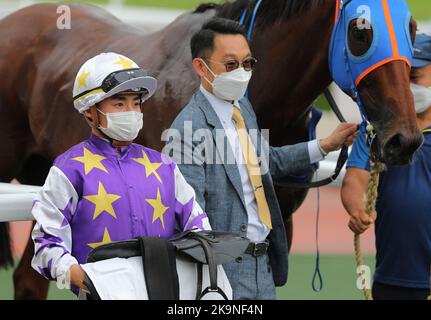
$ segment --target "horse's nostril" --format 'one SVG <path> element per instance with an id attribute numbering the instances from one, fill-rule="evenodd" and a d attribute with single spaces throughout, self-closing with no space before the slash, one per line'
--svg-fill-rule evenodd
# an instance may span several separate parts
<path id="1" fill-rule="evenodd" d="M 389 156 L 395 156 L 395 155 L 400 153 L 402 148 L 402 135 L 400 134 L 396 134 L 386 143 L 385 148 L 385 153 Z"/>
<path id="2" fill-rule="evenodd" d="M 389 162 L 393 162 L 393 164 L 406 164 L 411 161 L 412 158 L 415 151 L 420 147 L 423 142 L 423 136 L 419 134 L 411 137 L 406 136 L 402 134 L 396 134 L 387 142 L 384 148 L 385 159 L 390 159 Z"/>
<path id="3" fill-rule="evenodd" d="M 403 152 L 409 155 L 413 155 L 421 146 L 423 142 L 423 135 L 421 134 L 417 134 L 410 139 L 404 138 L 402 141 L 402 148 Z"/>

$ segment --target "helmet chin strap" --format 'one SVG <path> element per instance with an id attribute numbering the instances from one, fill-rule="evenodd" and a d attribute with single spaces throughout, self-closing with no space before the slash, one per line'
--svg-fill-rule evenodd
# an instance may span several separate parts
<path id="1" fill-rule="evenodd" d="M 112 138 L 108 136 L 99 129 L 100 120 L 99 116 L 99 112 L 97 112 L 97 106 L 90 108 L 90 110 L 93 121 L 91 124 L 92 128 L 96 129 L 101 135 L 101 136 L 109 141 L 112 147 L 123 147 L 131 145 L 134 141 L 120 141 L 113 139 Z"/>

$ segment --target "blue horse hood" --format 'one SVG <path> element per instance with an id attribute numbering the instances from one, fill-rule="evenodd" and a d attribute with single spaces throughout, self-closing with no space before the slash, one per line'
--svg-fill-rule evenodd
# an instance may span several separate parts
<path id="1" fill-rule="evenodd" d="M 390 62 L 398 60 L 404 61 L 411 67 L 413 51 L 413 45 L 410 33 L 410 21 L 412 16 L 406 3 L 404 0 L 349 0 L 347 1 L 340 1 L 337 10 L 336 22 L 332 36 L 329 54 L 329 69 L 334 80 L 343 91 L 353 97 L 357 97 L 357 88 L 362 79 L 374 70 Z M 371 46 L 365 54 L 359 57 L 353 55 L 349 49 L 348 36 L 348 30 L 350 22 L 355 19 L 365 19 L 370 22 L 373 32 L 373 38 Z"/>

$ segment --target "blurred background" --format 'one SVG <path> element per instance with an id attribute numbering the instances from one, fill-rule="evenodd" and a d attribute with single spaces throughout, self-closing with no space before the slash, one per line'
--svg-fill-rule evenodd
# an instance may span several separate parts
<path id="1" fill-rule="evenodd" d="M 294 232 L 292 252 L 290 256 L 289 277 L 288 285 L 278 289 L 278 299 L 363 299 L 362 291 L 358 290 L 356 286 L 356 267 L 353 254 L 353 235 L 347 227 L 348 217 L 341 203 L 339 186 L 332 186 L 320 188 L 320 215 L 318 244 L 320 249 L 320 267 L 324 283 L 322 292 L 315 292 L 312 288 L 312 280 L 316 264 L 316 246 L 317 190 L 310 191 L 304 204 L 294 215 Z M 173 21 L 179 15 L 203 2 L 223 2 L 219 0 L 210 1 L 200 0 L 94 0 L 92 1 L 69 1 L 72 2 L 93 3 L 103 7 L 127 23 L 156 30 L 163 27 Z M 431 33 L 431 2 L 427 0 L 407 0 L 413 15 L 419 23 L 419 32 Z M 11 224 L 14 247 L 14 253 L 18 262 L 28 238 L 31 227 L 31 222 L 15 222 Z M 325 137 L 338 122 L 335 116 L 331 113 L 325 100 L 320 97 L 316 103 L 318 108 L 324 111 L 324 116 L 318 127 L 318 137 Z M 334 93 L 341 104 L 341 108 L 348 121 L 359 123 L 360 119 L 356 105 L 351 102 L 334 88 Z M 374 230 L 369 230 L 362 238 L 362 249 L 365 256 L 365 263 L 374 269 Z M 0 300 L 13 298 L 12 270 L 0 270 Z M 40 1 L 20 0 L 0 0 L 0 19 L 18 9 Z M 67 291 L 57 289 L 56 284 L 52 283 L 48 299 L 75 299 L 74 295 Z M 42 1 L 46 2 L 61 2 L 59 1 Z"/>

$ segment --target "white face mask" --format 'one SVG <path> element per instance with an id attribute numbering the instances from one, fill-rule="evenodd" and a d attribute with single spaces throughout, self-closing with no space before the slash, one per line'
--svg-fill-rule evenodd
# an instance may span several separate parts
<path id="1" fill-rule="evenodd" d="M 98 129 L 99 129 L 106 135 L 111 138 L 115 140 L 124 142 L 133 141 L 137 137 L 139 132 L 143 127 L 143 116 L 142 112 L 128 112 L 104 113 L 98 109 L 96 110 L 107 117 L 107 128 L 104 128 L 99 125 Z"/>
<path id="2" fill-rule="evenodd" d="M 411 83 L 411 89 L 413 93 L 414 97 L 416 113 L 419 114 L 425 112 L 430 106 L 431 108 L 431 88 L 426 87 L 418 85 Z"/>
<path id="3" fill-rule="evenodd" d="M 212 74 L 214 76 L 214 80 L 212 83 L 206 78 L 205 78 L 212 86 L 214 95 L 223 100 L 231 101 L 235 101 L 240 100 L 244 97 L 246 91 L 250 80 L 252 76 L 252 71 L 247 71 L 242 67 L 234 70 L 230 72 L 226 72 L 218 75 L 215 75 L 205 62 L 206 61 L 201 60 Z"/>

